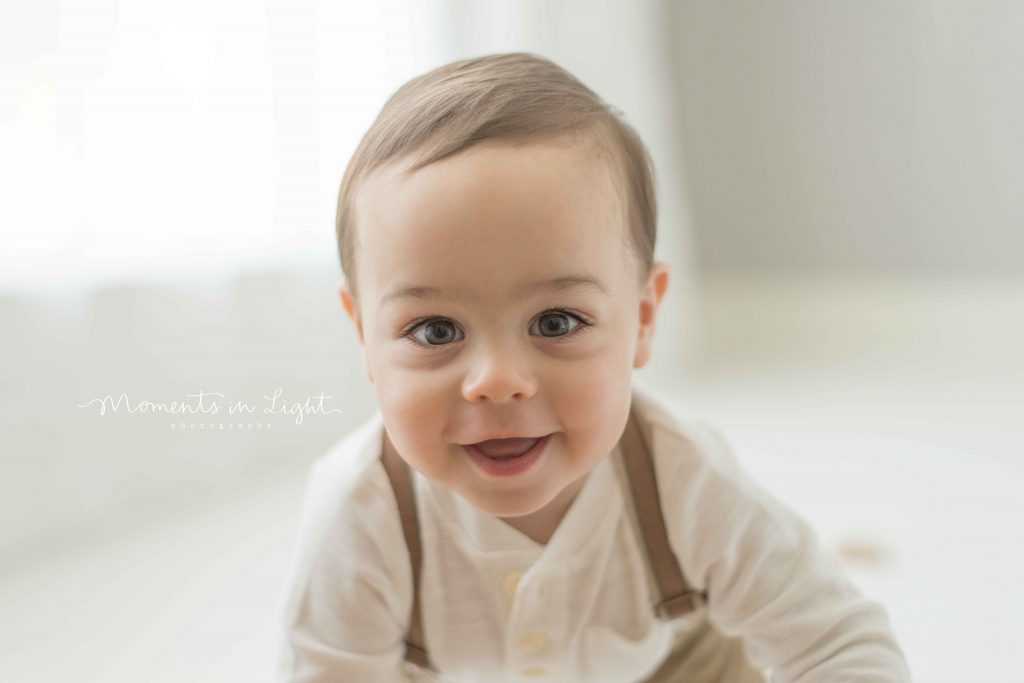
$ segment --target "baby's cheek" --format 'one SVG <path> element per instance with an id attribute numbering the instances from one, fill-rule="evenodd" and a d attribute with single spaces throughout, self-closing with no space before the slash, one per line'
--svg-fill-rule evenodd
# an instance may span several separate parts
<path id="1" fill-rule="evenodd" d="M 598 353 L 594 353 L 574 364 L 574 374 L 578 377 L 574 383 L 578 388 L 578 392 L 594 395 L 606 396 L 623 390 L 625 385 L 627 392 L 630 379 L 630 372 L 631 364 L 625 354 L 618 349 L 608 345 Z"/>
<path id="2" fill-rule="evenodd" d="M 569 428 L 573 429 L 578 438 L 586 439 L 586 451 L 610 449 L 618 439 L 629 408 L 631 396 L 631 376 L 628 369 L 604 366 L 592 368 L 590 372 L 579 374 L 574 381 L 563 384 L 563 393 L 560 403 L 563 407 L 564 420 Z"/>
<path id="3" fill-rule="evenodd" d="M 433 382 L 419 374 L 397 371 L 392 367 L 387 373 L 387 380 L 378 382 L 378 389 L 382 412 L 386 414 L 397 429 L 407 433 L 407 438 L 429 438 L 437 434 L 444 422 L 440 413 L 444 404 L 438 394 L 437 381 Z"/>

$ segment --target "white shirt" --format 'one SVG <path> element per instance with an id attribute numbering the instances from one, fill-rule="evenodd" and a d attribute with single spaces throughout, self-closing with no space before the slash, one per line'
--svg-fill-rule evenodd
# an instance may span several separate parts
<path id="1" fill-rule="evenodd" d="M 696 612 L 668 624 L 657 619 L 651 606 L 649 572 L 609 456 L 594 468 L 546 547 L 411 469 L 423 542 L 421 605 L 426 650 L 446 681 L 477 683 L 548 680 L 561 682 L 628 683 L 652 674 L 671 649 L 674 631 L 696 625 Z M 771 673 L 771 681 L 808 683 L 903 682 L 911 679 L 882 605 L 862 597 L 803 520 L 745 475 L 720 432 L 701 419 L 670 412 L 668 401 L 634 381 L 633 396 L 648 433 L 670 544 L 691 587 L 709 591 L 708 620 L 725 635 L 742 638 L 749 663 Z M 314 463 L 310 475 L 300 531 L 281 605 L 282 636 L 277 680 L 282 683 L 349 681 L 367 683 L 405 681 L 404 642 L 413 596 L 410 562 L 393 493 L 379 457 L 383 424 L 379 411 Z"/>

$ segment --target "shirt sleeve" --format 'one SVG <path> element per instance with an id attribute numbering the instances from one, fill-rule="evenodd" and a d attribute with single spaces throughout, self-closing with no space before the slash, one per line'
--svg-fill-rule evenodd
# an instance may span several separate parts
<path id="1" fill-rule="evenodd" d="M 793 511 L 781 503 L 743 472 L 724 437 L 712 425 L 700 423 L 695 438 L 699 457 L 683 459 L 684 465 L 675 472 L 665 505 L 670 520 L 671 540 L 689 582 L 708 591 L 708 620 L 726 636 L 740 638 L 747 658 L 757 668 L 770 670 L 772 683 L 905 683 L 912 679 L 882 604 L 866 599 L 851 582 L 834 558 L 822 547 L 813 529 Z"/>
<path id="2" fill-rule="evenodd" d="M 342 681 L 393 683 L 407 679 L 404 657 L 405 624 L 411 599 L 411 571 L 408 567 L 408 554 L 402 537 L 393 496 L 364 480 L 349 485 L 316 464 L 311 471 L 299 529 L 298 539 L 285 585 L 280 612 L 283 632 L 279 643 L 276 683 L 324 683 Z"/>

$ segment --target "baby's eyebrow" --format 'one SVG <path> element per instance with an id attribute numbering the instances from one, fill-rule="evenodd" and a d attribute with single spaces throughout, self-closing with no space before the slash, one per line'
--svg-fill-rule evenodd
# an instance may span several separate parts
<path id="1" fill-rule="evenodd" d="M 584 273 L 564 275 L 536 282 L 521 287 L 517 293 L 518 296 L 528 295 L 541 290 L 563 291 L 568 289 L 579 288 L 595 289 L 606 296 L 609 295 L 606 287 L 598 279 Z M 437 298 L 459 293 L 459 290 L 450 290 L 443 288 L 428 286 L 406 285 L 402 284 L 381 299 L 381 306 L 391 302 L 403 299 L 424 299 Z"/>

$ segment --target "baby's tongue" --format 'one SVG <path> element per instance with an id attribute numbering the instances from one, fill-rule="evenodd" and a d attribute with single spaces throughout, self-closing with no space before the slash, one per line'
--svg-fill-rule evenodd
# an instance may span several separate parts
<path id="1" fill-rule="evenodd" d="M 475 447 L 489 457 L 509 457 L 521 455 L 531 448 L 538 439 L 534 438 L 510 438 L 508 439 L 495 439 L 482 442 L 475 444 Z"/>

